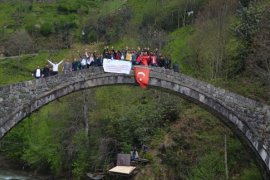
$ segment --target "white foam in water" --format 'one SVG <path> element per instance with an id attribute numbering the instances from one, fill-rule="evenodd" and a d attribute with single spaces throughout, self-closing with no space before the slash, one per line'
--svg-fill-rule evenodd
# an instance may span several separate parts
<path id="1" fill-rule="evenodd" d="M 28 177 L 24 175 L 20 175 L 19 173 L 6 170 L 0 170 L 0 180 L 32 180 L 32 178 L 30 177 Z"/>

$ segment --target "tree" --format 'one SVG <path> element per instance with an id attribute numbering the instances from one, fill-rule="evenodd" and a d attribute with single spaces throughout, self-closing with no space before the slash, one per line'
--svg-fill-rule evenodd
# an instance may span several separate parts
<path id="1" fill-rule="evenodd" d="M 142 29 L 141 38 L 141 42 L 144 42 L 144 45 L 152 47 L 155 47 L 161 49 L 165 44 L 167 40 L 167 33 L 166 35 L 165 31 L 158 29 L 153 26 L 147 26 Z"/>
<path id="2" fill-rule="evenodd" d="M 198 14 L 195 25 L 197 29 L 196 33 L 195 33 L 191 43 L 195 52 L 195 59 L 198 63 L 199 70 L 204 73 L 210 79 L 215 79 L 224 76 L 226 69 L 224 69 L 224 64 L 226 64 L 226 59 L 225 48 L 229 38 L 230 32 L 229 26 L 230 24 L 230 17 L 234 12 L 236 8 L 236 1 L 234 0 L 229 1 L 223 0 L 211 0 L 207 6 L 203 11 Z"/>
<path id="3" fill-rule="evenodd" d="M 236 36 L 240 38 L 243 42 L 247 43 L 247 47 L 248 46 L 251 44 L 253 36 L 257 32 L 259 23 L 261 18 L 261 11 L 255 3 L 249 3 L 251 4 L 247 7 L 243 7 L 239 10 L 237 15 L 238 19 L 238 20 L 235 24 L 233 30 Z"/>
<path id="4" fill-rule="evenodd" d="M 250 72 L 255 75 L 261 78 L 264 84 L 270 84 L 270 53 L 269 55 L 270 49 L 270 45 L 269 47 L 270 41 L 270 22 L 269 24 L 270 15 L 269 10 L 268 12 L 266 7 L 265 12 L 263 18 L 260 23 L 260 26 L 258 27 L 259 31 L 258 31 L 253 39 L 253 43 L 251 49 L 251 54 L 248 56 L 247 61 L 247 67 Z"/>
<path id="5" fill-rule="evenodd" d="M 16 32 L 8 39 L 8 40 L 5 46 L 6 51 L 6 55 L 10 56 L 13 55 L 18 55 L 26 53 L 30 53 L 34 52 L 34 48 L 33 47 L 34 43 L 30 35 L 24 30 L 20 30 Z"/>

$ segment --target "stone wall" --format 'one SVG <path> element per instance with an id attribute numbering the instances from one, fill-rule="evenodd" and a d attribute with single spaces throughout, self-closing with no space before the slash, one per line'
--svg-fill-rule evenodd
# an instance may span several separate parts
<path id="1" fill-rule="evenodd" d="M 270 152 L 270 107 L 253 100 L 244 97 L 227 91 L 223 89 L 217 88 L 212 85 L 172 71 L 161 68 L 151 68 L 149 87 L 157 88 L 174 93 L 203 107 L 216 116 L 232 129 L 240 138 L 256 155 L 264 172 L 264 178 L 269 178 L 270 162 L 269 156 Z M 133 76 L 133 72 L 129 75 L 120 74 L 104 73 L 102 67 L 98 68 L 92 68 L 75 72 L 65 75 L 59 75 L 43 79 L 28 81 L 16 84 L 0 87 L 0 138 L 4 136 L 7 132 L 19 122 L 34 111 L 54 100 L 73 92 L 88 88 L 109 85 L 117 85 L 130 84 L 135 85 L 135 81 Z"/>

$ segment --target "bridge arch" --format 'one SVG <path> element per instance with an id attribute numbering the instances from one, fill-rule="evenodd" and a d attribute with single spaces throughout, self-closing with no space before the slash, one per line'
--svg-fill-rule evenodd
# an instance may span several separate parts
<path id="1" fill-rule="evenodd" d="M 264 179 L 270 179 L 270 107 L 253 100 L 244 97 L 213 86 L 213 85 L 195 79 L 163 68 L 151 68 L 149 84 L 149 87 L 158 88 L 178 95 L 185 99 L 193 102 L 210 112 L 232 129 L 238 136 L 245 145 L 249 146 L 256 156 L 262 170 Z M 34 80 L 6 86 L 0 87 L 0 139 L 11 129 L 24 118 L 48 103 L 73 92 L 89 88 L 112 85 L 135 85 L 133 70 L 130 75 L 120 74 L 105 73 L 101 67 L 96 67 L 85 70 L 73 72 L 69 74 L 54 76 L 44 79 Z"/>

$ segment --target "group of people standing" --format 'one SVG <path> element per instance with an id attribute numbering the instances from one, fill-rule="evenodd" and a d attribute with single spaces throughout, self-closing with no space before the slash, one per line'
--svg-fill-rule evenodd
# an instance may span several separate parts
<path id="1" fill-rule="evenodd" d="M 102 54 L 98 54 L 95 50 L 93 53 L 89 53 L 86 48 L 84 55 L 78 51 L 79 59 L 74 58 L 72 62 L 68 59 L 66 60 L 62 60 L 59 62 L 53 62 L 47 59 L 48 63 L 42 70 L 38 64 L 36 69 L 32 75 L 37 79 L 44 77 L 44 78 L 50 76 L 57 75 L 59 70 L 59 66 L 63 63 L 62 70 L 65 75 L 70 72 L 88 68 L 91 66 L 102 66 L 104 58 L 114 60 L 122 60 L 131 61 L 133 65 L 141 65 L 150 66 L 163 67 L 167 69 L 171 69 L 171 59 L 162 55 L 157 48 L 154 50 L 150 50 L 150 48 L 146 48 L 142 49 L 140 47 L 136 50 L 132 48 L 130 49 L 128 48 L 120 50 L 116 50 L 112 47 L 110 50 L 108 46 L 105 46 Z"/>
<path id="2" fill-rule="evenodd" d="M 103 55 L 104 58 L 115 60 L 124 60 L 131 61 L 133 65 L 144 65 L 149 66 L 164 67 L 169 69 L 171 66 L 171 59 L 168 57 L 164 57 L 159 51 L 157 48 L 154 50 L 150 50 L 150 48 L 145 48 L 143 49 L 139 47 L 138 48 L 137 50 L 132 48 L 130 50 L 127 46 L 125 50 L 123 48 L 120 52 L 120 50 L 114 50 L 113 46 L 110 51 L 108 47 L 108 46 L 104 48 Z"/>
<path id="3" fill-rule="evenodd" d="M 45 78 L 50 76 L 57 75 L 58 73 L 59 66 L 63 63 L 64 60 L 59 61 L 61 62 L 55 63 L 54 63 L 49 60 L 47 60 L 49 64 L 47 64 L 42 70 L 38 64 L 37 67 L 33 73 L 32 72 L 32 76 L 33 76 L 37 79 L 44 77 Z M 64 64 L 63 68 L 64 68 L 65 64 L 69 62 L 67 60 Z"/>

